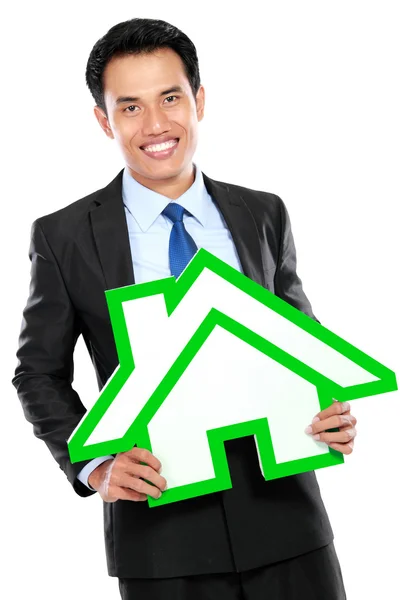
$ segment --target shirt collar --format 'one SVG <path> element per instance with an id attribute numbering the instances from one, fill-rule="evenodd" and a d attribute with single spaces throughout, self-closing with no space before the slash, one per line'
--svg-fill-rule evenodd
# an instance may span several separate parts
<path id="1" fill-rule="evenodd" d="M 203 226 L 206 226 L 207 202 L 207 191 L 204 182 L 201 170 L 197 164 L 193 163 L 195 170 L 195 179 L 191 187 L 175 200 L 169 198 L 144 186 L 132 177 L 127 167 L 123 170 L 122 192 L 122 196 L 124 204 L 135 219 L 143 232 L 147 231 L 164 209 L 171 202 L 177 202 L 190 212 Z"/>

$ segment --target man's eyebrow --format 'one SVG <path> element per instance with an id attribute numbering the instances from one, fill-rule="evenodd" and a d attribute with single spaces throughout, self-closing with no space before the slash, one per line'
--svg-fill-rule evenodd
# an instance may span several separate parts
<path id="1" fill-rule="evenodd" d="M 115 103 L 118 105 L 119 104 L 127 102 L 135 102 L 140 101 L 140 97 L 122 96 L 121 96 L 117 98 Z M 184 93 L 183 88 L 180 86 L 174 86 L 172 87 L 159 93 L 160 97 L 167 94 L 170 94 L 174 92 Z"/>

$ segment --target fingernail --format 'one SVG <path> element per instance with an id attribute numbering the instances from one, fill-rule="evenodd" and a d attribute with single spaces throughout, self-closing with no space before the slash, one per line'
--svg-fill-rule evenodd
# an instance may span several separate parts
<path id="1" fill-rule="evenodd" d="M 354 419 L 354 417 L 349 415 L 343 415 L 342 418 L 343 422 L 351 425 L 353 423 Z"/>
<path id="2" fill-rule="evenodd" d="M 320 434 L 315 434 L 312 436 L 314 440 L 320 440 Z"/>
<path id="3" fill-rule="evenodd" d="M 343 402 L 342 405 L 342 412 L 346 412 L 346 411 L 350 410 L 350 406 L 349 402 Z"/>
<path id="4" fill-rule="evenodd" d="M 317 416 L 313 418 L 312 423 L 314 423 L 320 421 L 320 418 Z"/>
<path id="5" fill-rule="evenodd" d="M 308 427 L 304 429 L 305 433 L 310 434 L 312 431 L 312 426 L 310 425 L 308 426 L 306 426 Z"/>
<path id="6" fill-rule="evenodd" d="M 354 429 L 351 429 L 347 430 L 347 432 L 351 438 L 354 438 L 356 434 L 355 430 Z"/>

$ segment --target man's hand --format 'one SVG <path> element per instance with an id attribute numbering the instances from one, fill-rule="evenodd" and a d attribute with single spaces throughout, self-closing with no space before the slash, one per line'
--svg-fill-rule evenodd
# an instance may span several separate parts
<path id="1" fill-rule="evenodd" d="M 357 434 L 355 427 L 357 420 L 350 412 L 351 408 L 349 402 L 341 402 L 335 401 L 332 405 L 317 414 L 312 421 L 312 424 L 305 429 L 305 432 L 312 435 L 313 439 L 324 442 L 329 446 L 336 450 L 345 454 L 352 454 L 354 443 L 354 439 Z M 339 432 L 326 432 L 327 429 L 338 428 Z"/>
<path id="2" fill-rule="evenodd" d="M 136 447 L 126 452 L 120 453 L 112 460 L 105 461 L 100 465 L 89 475 L 88 482 L 100 495 L 105 502 L 113 502 L 117 500 L 146 501 L 149 495 L 157 499 L 161 496 L 161 492 L 165 490 L 167 486 L 165 478 L 160 475 L 161 463 L 152 453 L 145 449 Z M 145 479 L 155 484 L 146 483 Z M 139 462 L 146 462 L 145 466 Z"/>

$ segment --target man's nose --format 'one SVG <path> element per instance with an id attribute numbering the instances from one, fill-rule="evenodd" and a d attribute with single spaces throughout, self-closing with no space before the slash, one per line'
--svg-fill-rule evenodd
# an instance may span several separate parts
<path id="1" fill-rule="evenodd" d="M 161 132 L 168 131 L 170 128 L 167 116 L 161 108 L 156 106 L 146 108 L 145 114 L 143 122 L 143 132 L 145 136 L 156 133 L 156 134 Z"/>

